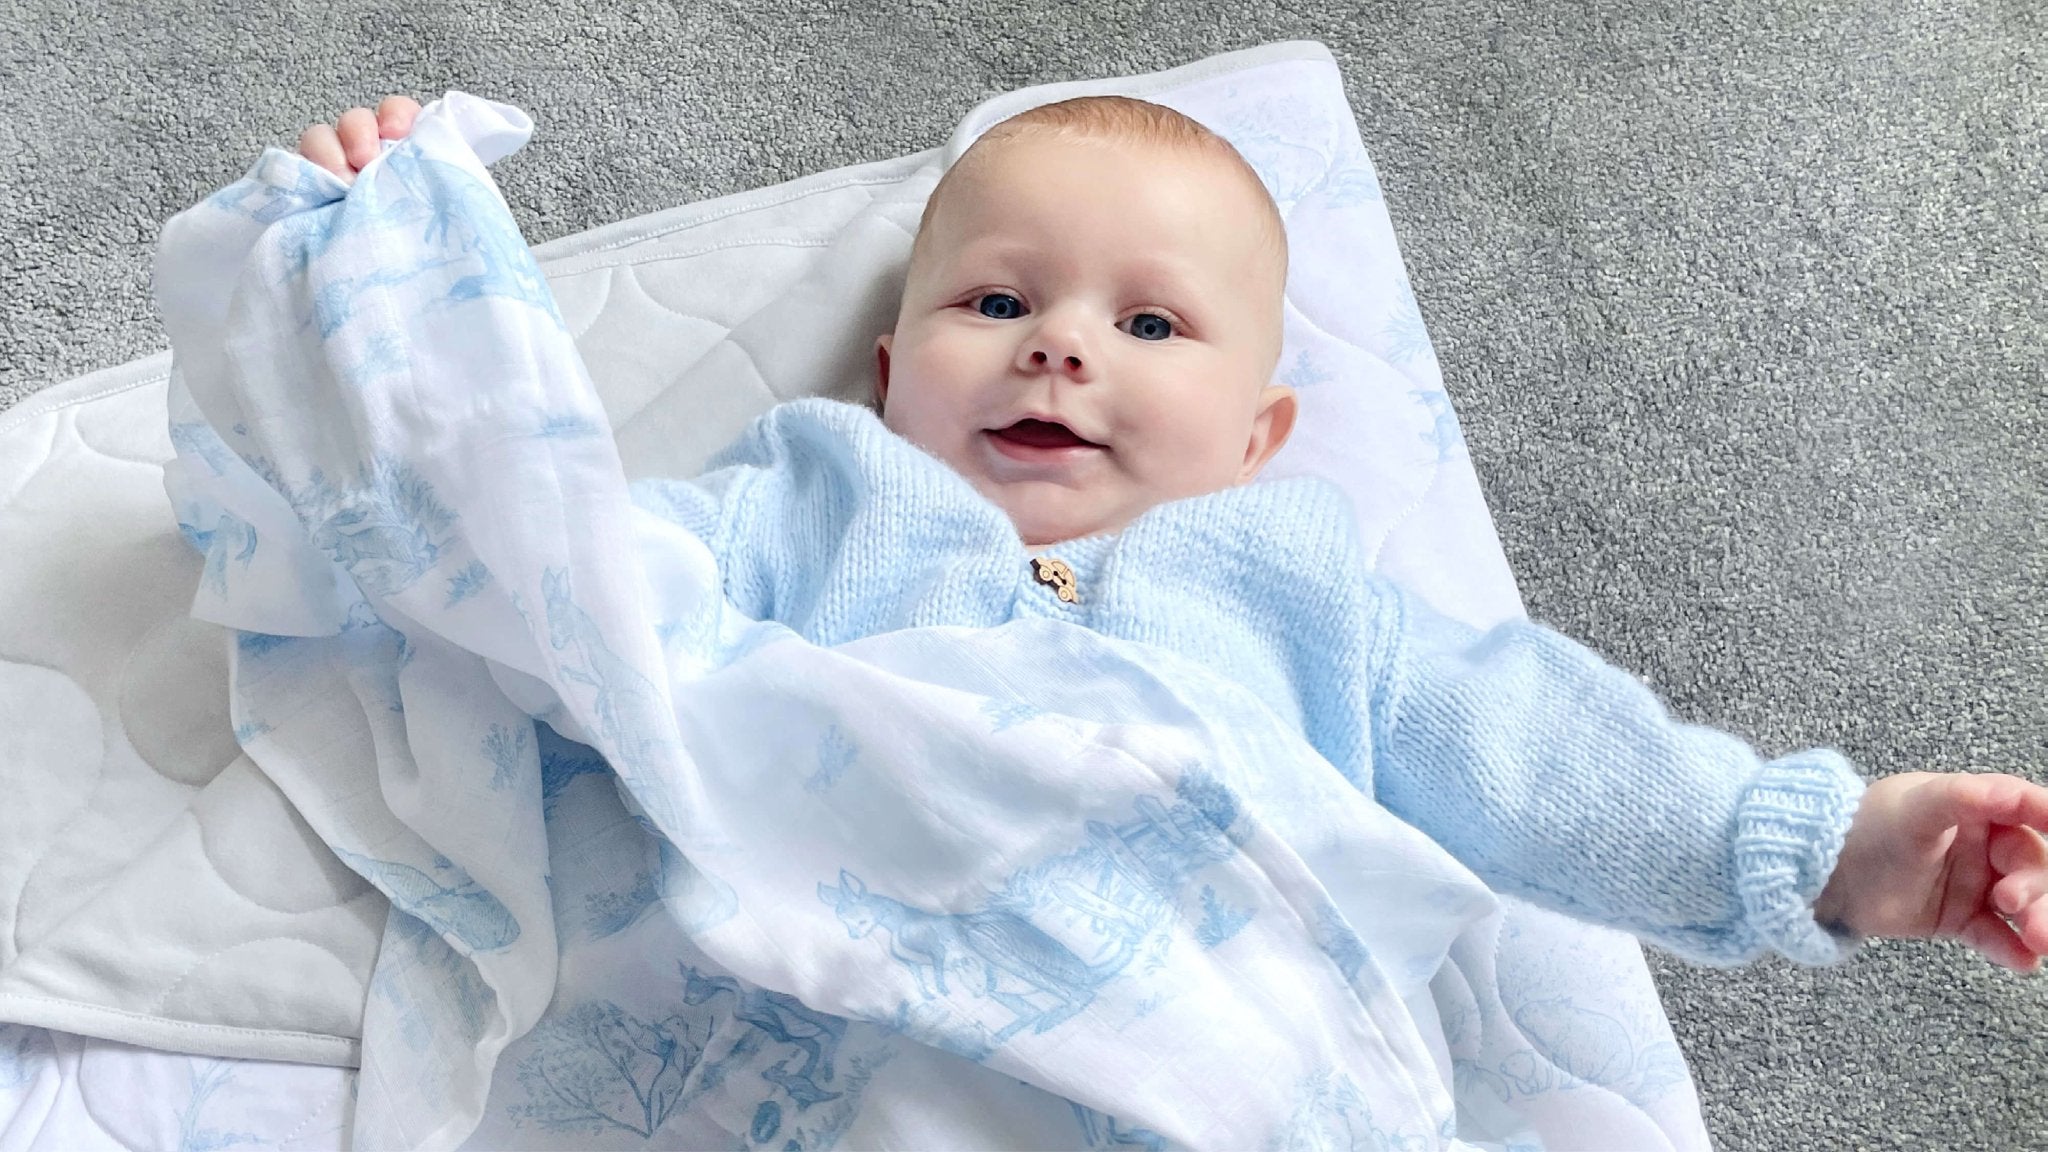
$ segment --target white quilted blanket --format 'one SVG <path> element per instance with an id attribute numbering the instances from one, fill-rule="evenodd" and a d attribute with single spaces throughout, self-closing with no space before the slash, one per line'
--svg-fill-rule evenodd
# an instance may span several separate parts
<path id="1" fill-rule="evenodd" d="M 21 803 L 0 820 L 0 1009 L 0 1045 L 0 1146 L 24 1134 L 165 1132 L 185 1147 L 232 1135 L 272 1143 L 547 1145 L 732 1140 L 754 1147 L 855 1142 L 1099 1144 L 1382 1134 L 1433 1144 L 1450 1131 L 1572 1147 L 1704 1147 L 1689 1087 L 1633 944 L 1525 909 L 1453 917 L 1428 975 L 1387 989 L 1421 1048 L 1381 1028 L 1379 1056 L 1345 1056 L 1272 1022 L 1284 1102 L 1216 1073 L 1194 1098 L 1118 1074 L 1116 1051 L 1075 1062 L 1005 1054 L 908 1015 L 879 1030 L 817 1009 L 886 1020 L 716 938 L 717 886 L 691 887 L 666 845 L 705 845 L 654 788 L 631 790 L 665 840 L 647 836 L 574 744 L 525 745 L 508 722 L 501 758 L 533 769 L 535 812 L 489 820 L 546 837 L 556 881 L 453 877 L 487 871 L 471 806 L 461 832 L 447 832 L 448 796 L 387 769 L 374 814 L 423 855 L 362 852 L 361 784 L 319 793 L 260 754 L 290 723 L 252 714 L 225 721 L 229 637 L 182 614 L 197 583 L 197 613 L 254 631 L 304 631 L 310 613 L 348 624 L 347 597 L 292 550 L 258 547 L 295 527 L 290 518 L 190 519 L 210 564 L 197 572 L 147 488 L 164 458 L 160 363 L 54 390 L 0 425 L 0 594 L 33 608 L 0 626 L 0 760 Z M 1150 77 L 1015 93 L 971 113 L 947 152 L 1017 107 L 1086 90 L 1140 93 L 1182 107 L 1232 137 L 1276 192 L 1296 246 L 1284 376 L 1304 392 L 1304 428 L 1275 471 L 1321 471 L 1348 487 L 1382 567 L 1476 624 L 1515 612 L 1515 603 L 1334 68 L 1315 45 L 1280 45 Z M 885 323 L 918 208 L 944 158 L 936 151 L 614 226 L 536 253 L 629 474 L 689 472 L 767 402 L 813 391 L 857 392 L 870 336 Z M 232 194 L 249 219 L 264 224 L 336 198 L 341 189 L 292 157 L 272 152 Z M 818 884 L 810 913 L 902 941 L 907 906 L 870 891 L 856 868 Z M 1102 797 L 1104 824 L 1175 826 L 1178 809 L 1216 816 L 1194 785 Z M 160 1111 L 86 1088 L 91 1062 L 186 1081 L 184 1106 Z M 353 1129 L 333 1084 L 260 1059 L 354 1065 L 374 1046 Z M 526 602 L 557 609 L 559 645 L 591 658 L 580 615 L 538 567 Z M 457 137 L 489 158 L 524 139 L 518 119 L 472 119 Z M 1173 999 L 1136 983 L 1124 1017 L 1172 1036 Z M 537 291 L 515 247 L 482 261 L 501 294 Z M 1387 1077 L 1359 1073 L 1381 1058 L 1441 1087 L 1383 1099 Z M 919 986 L 895 1001 L 929 1008 L 942 965 L 880 966 Z M 991 1036 L 1048 1007 L 1044 988 L 982 1020 Z M 245 636 L 231 651 L 245 674 L 293 651 Z M 601 747 L 618 732 L 589 700 L 579 722 L 557 718 Z M 231 1062 L 152 1056 L 36 1028 L 214 1056 Z M 306 1114 L 233 1085 L 294 1084 Z M 170 488 L 190 503 L 205 480 L 182 461 Z M 373 601 L 395 590 L 374 565 L 356 571 Z M 955 1111 L 932 1107 L 916 1088 L 953 1083 Z M 793 311 L 811 317 L 812 341 L 779 339 Z M 1205 907 L 1229 920 L 1229 883 L 1210 882 Z M 564 696 L 572 683 L 541 662 L 524 668 Z M 772 649 L 732 665 L 773 679 Z M 471 1002 L 447 993 L 481 977 L 494 996 Z M 501 676 L 529 706 L 552 703 L 525 681 Z M 1401 830 L 1382 828 L 1360 851 L 1394 850 Z M 251 599 L 254 589 L 299 589 L 299 600 Z M 453 97 L 436 112 L 453 127 L 468 103 Z M 413 660 L 458 660 L 414 641 Z M 1034 1086 L 982 1072 L 962 1051 Z M 1265 956 L 1290 945 L 1248 932 Z M 387 921 L 387 894 L 416 914 Z M 1330 1003 L 1308 982 L 1298 1003 Z M 487 956 L 519 955 L 495 976 Z M 947 1128 L 959 1116 L 996 1128 Z"/>

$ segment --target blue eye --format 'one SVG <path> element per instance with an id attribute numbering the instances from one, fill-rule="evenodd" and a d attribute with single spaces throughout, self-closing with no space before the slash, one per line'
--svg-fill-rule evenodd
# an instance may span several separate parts
<path id="1" fill-rule="evenodd" d="M 1137 339 L 1151 341 L 1161 341 L 1169 338 L 1173 333 L 1173 325 L 1169 320 L 1155 314 L 1146 313 L 1133 316 L 1128 322 L 1128 332 Z"/>
<path id="2" fill-rule="evenodd" d="M 991 293 L 980 297 L 976 303 L 980 314 L 995 319 L 1014 319 L 1024 314 L 1021 302 L 1011 295 L 1000 293 Z"/>

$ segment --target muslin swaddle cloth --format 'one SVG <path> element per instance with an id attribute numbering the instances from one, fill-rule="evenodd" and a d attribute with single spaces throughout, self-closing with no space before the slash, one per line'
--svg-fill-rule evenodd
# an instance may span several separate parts
<path id="1" fill-rule="evenodd" d="M 237 738 L 336 854 L 392 901 L 366 1009 L 354 1141 L 368 1147 L 659 1139 L 685 1145 L 1416 1147 L 1533 1142 L 1571 1127 L 1539 1102 L 1514 1110 L 1474 1072 L 1552 1066 L 1500 1017 L 1489 980 L 1501 919 L 1492 894 L 1440 848 L 1359 793 L 1255 698 L 1189 662 L 1052 621 L 896 632 L 826 649 L 732 610 L 701 541 L 632 507 L 604 414 L 550 294 L 484 168 L 523 143 L 531 125 L 517 110 L 451 92 L 348 188 L 283 151 L 165 228 L 158 288 L 175 354 L 168 491 L 206 566 L 193 614 L 237 629 L 232 692 Z"/>

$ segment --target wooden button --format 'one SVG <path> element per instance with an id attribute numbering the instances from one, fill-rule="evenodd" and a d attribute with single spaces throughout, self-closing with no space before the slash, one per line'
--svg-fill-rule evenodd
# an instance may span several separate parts
<path id="1" fill-rule="evenodd" d="M 1072 568 L 1064 561 L 1043 557 L 1035 557 L 1031 561 L 1035 577 L 1039 582 L 1051 586 L 1060 601 L 1071 604 L 1078 602 L 1077 581 Z"/>

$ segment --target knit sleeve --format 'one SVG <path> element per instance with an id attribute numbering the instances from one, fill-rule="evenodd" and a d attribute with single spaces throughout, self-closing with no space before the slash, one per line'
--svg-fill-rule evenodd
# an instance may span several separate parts
<path id="1" fill-rule="evenodd" d="M 1810 910 L 1834 866 L 1865 784 L 1838 753 L 1819 748 L 1765 762 L 1743 741 L 1722 731 L 1678 722 L 1636 679 L 1556 631 L 1519 620 L 1482 633 L 1442 615 L 1382 580 L 1382 594 L 1381 640 L 1391 633 L 1372 701 L 1376 791 L 1385 806 L 1443 844 L 1498 891 L 1640 936 L 1698 962 L 1736 965 L 1771 949 L 1804 964 L 1832 963 L 1851 953 L 1857 941 L 1818 925 Z"/>
<path id="2" fill-rule="evenodd" d="M 754 619 L 768 619 L 770 586 L 761 576 L 767 567 L 752 508 L 761 496 L 759 489 L 767 475 L 761 468 L 746 464 L 730 464 L 689 480 L 655 479 L 636 481 L 630 490 L 635 504 L 642 510 L 685 529 L 705 544 L 717 565 L 725 598 L 744 614 Z"/>
<path id="3" fill-rule="evenodd" d="M 821 400 L 799 400 L 775 406 L 757 418 L 733 444 L 712 459 L 709 470 L 692 480 L 645 480 L 634 485 L 634 499 L 641 508 L 693 533 L 712 551 L 728 603 L 750 619 L 776 621 L 804 633 L 847 527 L 850 511 L 866 487 L 860 469 L 864 442 L 888 436 L 871 414 L 856 406 Z"/>

